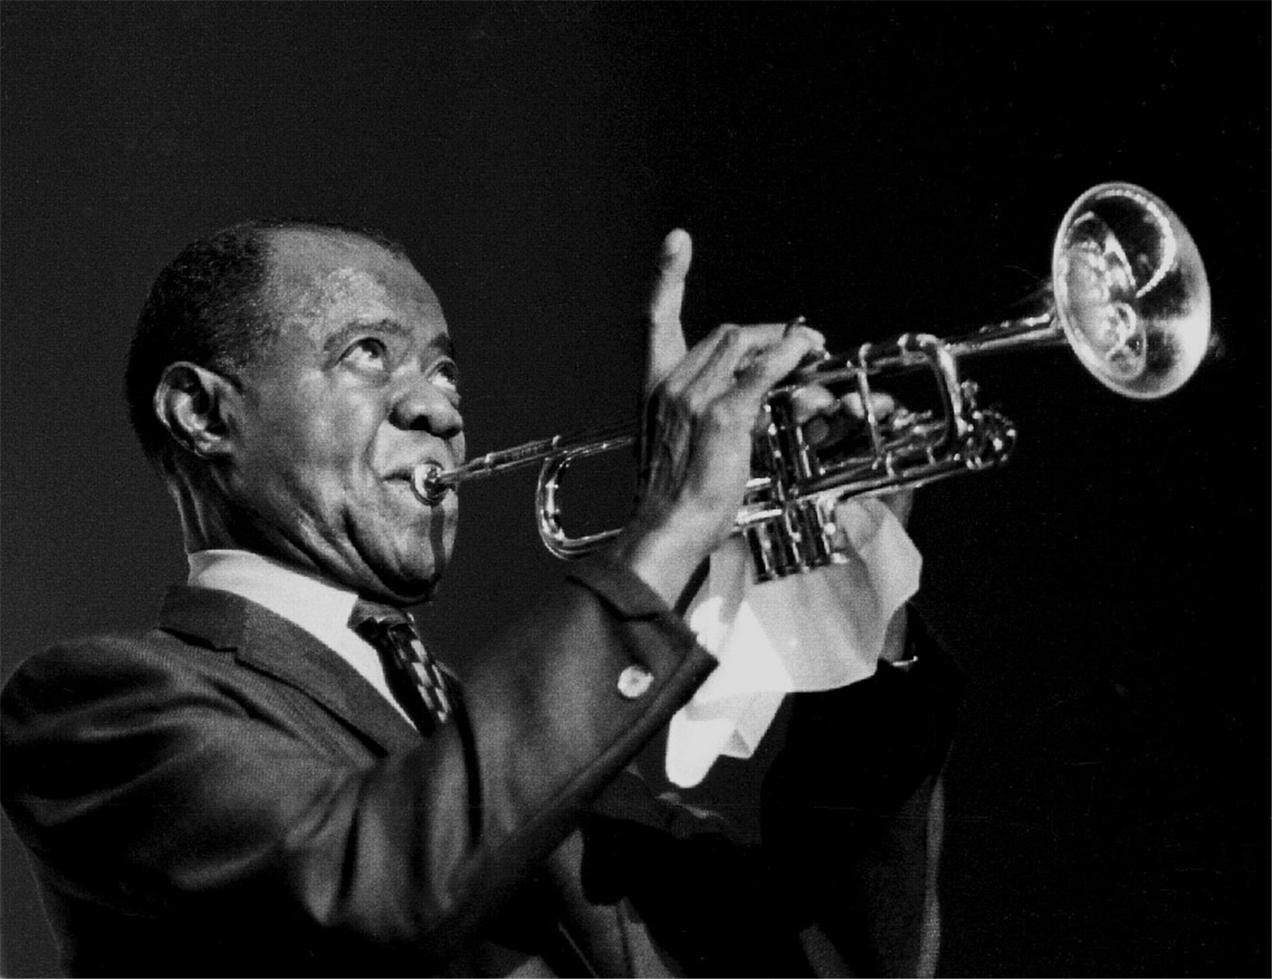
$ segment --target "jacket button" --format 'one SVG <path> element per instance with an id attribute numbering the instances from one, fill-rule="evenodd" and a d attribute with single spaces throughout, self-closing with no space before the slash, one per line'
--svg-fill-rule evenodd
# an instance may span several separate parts
<path id="1" fill-rule="evenodd" d="M 639 665 L 630 665 L 619 673 L 617 685 L 618 692 L 626 699 L 633 700 L 641 696 L 648 691 L 653 682 L 654 678 L 650 671 Z"/>

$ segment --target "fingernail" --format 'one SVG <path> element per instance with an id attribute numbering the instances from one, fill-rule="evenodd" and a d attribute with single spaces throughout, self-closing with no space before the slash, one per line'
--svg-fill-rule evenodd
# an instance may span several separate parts
<path id="1" fill-rule="evenodd" d="M 681 229 L 675 229 L 665 237 L 660 255 L 660 265 L 665 267 L 673 261 L 683 246 L 685 234 Z"/>
<path id="2" fill-rule="evenodd" d="M 783 332 L 783 336 L 789 336 L 796 328 L 806 327 L 807 321 L 805 317 L 801 315 L 797 315 L 787 323 Z"/>
<path id="3" fill-rule="evenodd" d="M 815 350 L 823 354 L 825 353 L 825 337 L 820 331 L 808 325 L 805 317 L 801 315 L 794 318 L 788 322 L 783 332 L 783 338 L 787 337 L 797 330 L 802 331 L 814 339 Z"/>

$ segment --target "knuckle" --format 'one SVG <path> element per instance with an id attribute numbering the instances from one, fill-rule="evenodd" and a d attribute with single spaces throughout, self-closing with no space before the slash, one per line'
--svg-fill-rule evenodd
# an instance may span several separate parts
<path id="1" fill-rule="evenodd" d="M 741 329 L 737 324 L 731 323 L 724 323 L 717 326 L 712 332 L 712 340 L 716 345 L 733 346 L 740 342 L 741 338 Z"/>
<path id="2" fill-rule="evenodd" d="M 673 390 L 667 392 L 660 400 L 660 409 L 662 414 L 667 417 L 679 417 L 692 413 L 689 405 L 690 401 L 688 393 L 683 390 Z"/>
<path id="3" fill-rule="evenodd" d="M 803 326 L 800 329 L 802 336 L 809 342 L 812 347 L 824 347 L 826 342 L 825 336 L 820 331 L 811 327 Z"/>
<path id="4" fill-rule="evenodd" d="M 686 382 L 674 372 L 661 380 L 658 385 L 650 389 L 646 400 L 674 401 L 680 397 Z"/>
<path id="5" fill-rule="evenodd" d="M 682 393 L 682 402 L 687 412 L 694 418 L 699 418 L 708 415 L 712 402 L 705 392 L 691 388 Z"/>
<path id="6" fill-rule="evenodd" d="M 701 415 L 713 430 L 723 430 L 733 426 L 736 419 L 736 413 L 730 401 L 726 399 L 720 398 L 712 401 L 703 408 Z"/>

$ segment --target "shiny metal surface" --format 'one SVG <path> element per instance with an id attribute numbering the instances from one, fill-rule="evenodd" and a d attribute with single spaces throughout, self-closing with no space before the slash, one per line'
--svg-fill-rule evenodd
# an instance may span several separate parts
<path id="1" fill-rule="evenodd" d="M 1210 345 L 1210 292 L 1200 254 L 1185 226 L 1159 198 L 1131 183 L 1104 183 L 1088 190 L 1067 210 L 1054 239 L 1051 278 L 1036 291 L 1033 306 L 1020 315 L 946 340 L 927 333 L 906 333 L 806 367 L 769 393 L 755 440 L 752 477 L 734 527 L 748 542 L 759 581 L 844 561 L 842 536 L 834 523 L 834 505 L 849 497 L 879 495 L 1001 465 L 1009 459 L 1017 437 L 1013 423 L 998 412 L 977 406 L 977 384 L 960 376 L 959 361 L 987 354 L 1068 343 L 1087 370 L 1109 389 L 1132 399 L 1155 399 L 1177 390 L 1200 366 Z M 433 504 L 461 482 L 542 463 L 535 503 L 541 538 L 552 553 L 563 558 L 588 553 L 619 533 L 614 530 L 573 538 L 561 525 L 560 483 L 572 461 L 633 444 L 635 428 L 617 426 L 571 438 L 556 436 L 485 455 L 445 473 L 429 463 L 417 468 L 413 481 L 417 495 Z M 847 445 L 819 446 L 794 419 L 793 394 L 807 384 L 859 395 L 867 410 L 857 439 Z M 902 411 L 883 422 L 869 411 L 871 389 L 879 380 L 914 371 L 927 371 L 935 383 L 936 407 L 917 413 Z"/>

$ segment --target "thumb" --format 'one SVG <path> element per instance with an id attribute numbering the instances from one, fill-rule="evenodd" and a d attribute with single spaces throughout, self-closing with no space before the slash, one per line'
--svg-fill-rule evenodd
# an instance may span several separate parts
<path id="1" fill-rule="evenodd" d="M 692 257 L 692 240 L 684 229 L 674 229 L 664 238 L 658 259 L 656 278 L 653 287 L 647 312 L 648 326 L 645 391 L 647 396 L 684 357 L 687 351 L 681 320 L 685 281 Z"/>

